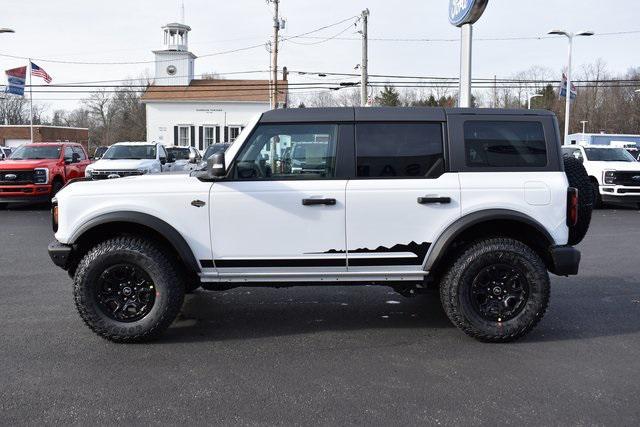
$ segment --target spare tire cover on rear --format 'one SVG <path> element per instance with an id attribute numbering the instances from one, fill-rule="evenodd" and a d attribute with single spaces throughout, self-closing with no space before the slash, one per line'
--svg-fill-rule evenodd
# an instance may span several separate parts
<path id="1" fill-rule="evenodd" d="M 581 242 L 587 233 L 591 219 L 594 201 L 593 187 L 591 183 L 588 175 L 584 167 L 580 161 L 572 157 L 564 157 L 564 163 L 565 173 L 569 182 L 569 186 L 578 189 L 578 219 L 577 224 L 569 229 L 569 237 L 568 244 L 575 245 Z"/>

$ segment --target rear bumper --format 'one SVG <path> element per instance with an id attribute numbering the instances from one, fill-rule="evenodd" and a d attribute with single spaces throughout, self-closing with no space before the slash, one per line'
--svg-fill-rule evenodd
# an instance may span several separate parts
<path id="1" fill-rule="evenodd" d="M 581 252 L 570 246 L 555 246 L 550 248 L 551 257 L 553 264 L 551 272 L 557 275 L 562 276 L 577 275 L 579 270 L 579 266 L 581 258 Z"/>
<path id="2" fill-rule="evenodd" d="M 73 250 L 72 246 L 63 244 L 57 241 L 52 241 L 48 246 L 48 252 L 54 264 L 62 269 L 67 270 L 68 266 Z"/>
<path id="3" fill-rule="evenodd" d="M 50 199 L 51 185 L 46 185 L 27 184 L 23 185 L 10 186 L 4 185 L 0 186 L 0 203 L 41 203 L 48 202 Z"/>

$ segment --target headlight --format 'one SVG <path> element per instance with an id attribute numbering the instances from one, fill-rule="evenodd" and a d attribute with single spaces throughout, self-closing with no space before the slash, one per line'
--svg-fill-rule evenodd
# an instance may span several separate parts
<path id="1" fill-rule="evenodd" d="M 47 184 L 49 180 L 49 170 L 46 168 L 38 168 L 34 169 L 34 183 L 37 184 Z"/>
<path id="2" fill-rule="evenodd" d="M 615 184 L 615 171 L 604 171 L 603 176 L 603 180 L 605 184 Z"/>

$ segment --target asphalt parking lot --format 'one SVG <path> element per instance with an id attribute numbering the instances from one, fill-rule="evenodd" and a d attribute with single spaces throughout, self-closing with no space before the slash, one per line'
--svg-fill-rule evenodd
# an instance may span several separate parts
<path id="1" fill-rule="evenodd" d="M 186 299 L 182 315 L 160 342 L 141 345 L 116 345 L 99 338 L 83 325 L 73 306 L 69 277 L 50 262 L 45 248 L 52 238 L 48 211 L 19 208 L 0 212 L 0 417 L 2 424 L 70 423 L 259 424 L 533 424 L 539 425 L 582 424 L 639 425 L 640 413 L 640 211 L 628 209 L 597 210 L 590 233 L 580 247 L 584 255 L 580 276 L 569 278 L 552 277 L 552 301 L 546 317 L 532 333 L 517 343 L 501 345 L 481 344 L 463 335 L 448 322 L 435 295 L 406 299 L 384 287 L 355 287 L 271 289 L 238 289 L 220 293 L 197 292 Z"/>

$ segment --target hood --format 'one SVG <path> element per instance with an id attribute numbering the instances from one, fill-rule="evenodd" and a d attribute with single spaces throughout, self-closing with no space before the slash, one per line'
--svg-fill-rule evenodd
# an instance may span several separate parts
<path id="1" fill-rule="evenodd" d="M 93 181 L 91 180 L 75 182 L 67 186 L 59 192 L 57 197 L 78 196 L 112 195 L 121 196 L 137 195 L 150 196 L 156 194 L 160 194 L 165 195 L 173 193 L 181 194 L 193 192 L 194 188 L 202 187 L 201 181 L 187 173 L 165 173 L 161 174 L 151 174 L 114 179 Z"/>
<path id="2" fill-rule="evenodd" d="M 94 170 L 132 170 L 146 168 L 151 168 L 157 161 L 154 159 L 119 159 L 115 160 L 101 159 L 94 163 L 89 166 L 89 169 Z"/>
<path id="3" fill-rule="evenodd" d="M 609 170 L 630 171 L 636 171 L 640 172 L 640 162 L 597 162 L 600 167 L 604 170 Z"/>
<path id="4" fill-rule="evenodd" d="M 58 162 L 58 159 L 44 159 L 40 160 L 6 160 L 0 162 L 0 170 L 25 170 L 32 169 L 40 167 L 47 167 Z"/>

